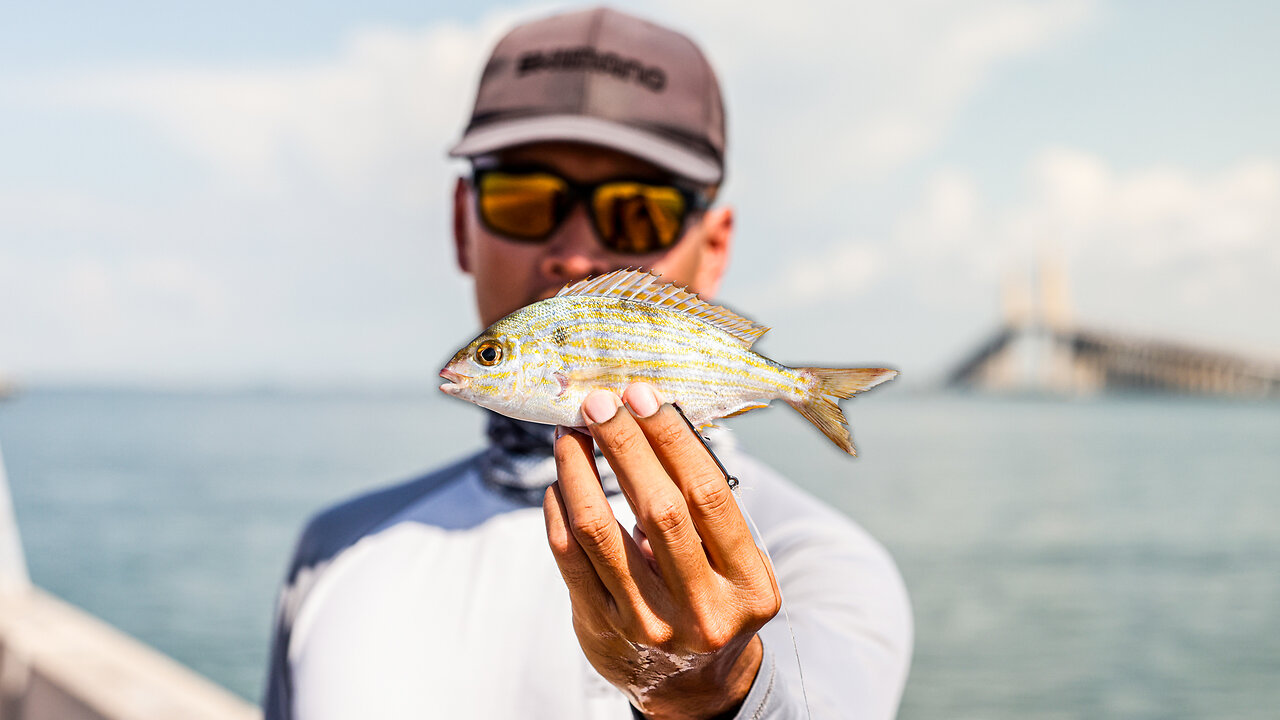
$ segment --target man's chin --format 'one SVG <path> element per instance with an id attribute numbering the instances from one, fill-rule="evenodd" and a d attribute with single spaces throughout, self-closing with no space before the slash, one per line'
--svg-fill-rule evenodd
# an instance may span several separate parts
<path id="1" fill-rule="evenodd" d="M 598 270 L 597 273 L 584 275 L 556 285 L 548 287 L 533 296 L 526 304 L 530 304 L 556 296 L 565 286 L 584 279 L 604 274 L 612 270 Z M 638 269 L 647 271 L 657 275 L 662 275 L 658 271 L 648 268 L 642 267 Z M 623 269 L 622 267 L 615 267 L 614 270 Z"/>
<path id="2" fill-rule="evenodd" d="M 564 287 L 571 283 L 563 283 L 543 289 L 543 290 L 536 294 L 530 303 L 548 299 L 557 295 Z"/>

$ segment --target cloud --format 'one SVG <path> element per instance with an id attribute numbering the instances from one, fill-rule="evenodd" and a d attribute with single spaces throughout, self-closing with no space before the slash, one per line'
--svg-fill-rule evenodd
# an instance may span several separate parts
<path id="1" fill-rule="evenodd" d="M 1027 244 L 1035 237 L 1062 245 L 1068 253 L 1085 258 L 1105 251 L 1112 261 L 1135 269 L 1159 269 L 1189 263 L 1237 262 L 1246 257 L 1271 264 L 1275 262 L 1273 239 L 1280 230 L 1280 164 L 1261 158 L 1242 161 L 1217 172 L 1199 174 L 1174 166 L 1149 167 L 1120 172 L 1109 167 L 1102 158 L 1082 151 L 1058 148 L 1041 152 L 1029 171 L 1034 196 L 1016 216 L 1015 232 Z"/>
<path id="2" fill-rule="evenodd" d="M 69 166 L 51 182 L 0 186 L 0 223 L 7 229 L 0 266 L 0 334 L 19 341 L 0 345 L 0 360 L 11 370 L 36 379 L 84 378 L 136 381 L 253 378 L 416 378 L 428 371 L 437 342 L 451 343 L 470 329 L 472 315 L 458 299 L 465 287 L 448 258 L 447 220 L 450 177 L 444 152 L 465 121 L 482 56 L 511 21 L 511 11 L 500 11 L 469 25 L 444 21 L 422 28 L 367 27 L 351 31 L 333 57 L 317 60 L 241 65 L 136 65 L 28 76 L 4 74 L 5 105 L 40 116 L 81 119 L 84 146 L 94 147 L 104 116 L 131 119 L 153 132 L 143 156 L 155 156 L 155 144 L 194 160 L 195 178 L 186 166 L 166 165 L 187 174 L 147 176 L 103 189 L 66 179 L 77 171 Z"/>
<path id="3" fill-rule="evenodd" d="M 918 293 L 945 304 L 973 287 L 997 287 L 1011 271 L 1027 277 L 1037 262 L 1046 260 L 1066 265 L 1080 322 L 1178 337 L 1200 337 L 1251 346 L 1280 347 L 1280 330 L 1258 325 L 1260 307 L 1280 307 L 1280 252 L 1274 239 L 1280 236 L 1280 162 L 1262 158 L 1248 159 L 1217 171 L 1197 173 L 1174 165 L 1118 170 L 1101 157 L 1078 149 L 1052 148 L 1040 152 L 1028 165 L 1026 196 L 999 207 L 984 200 L 975 181 L 955 169 L 936 173 L 914 209 L 900 219 L 889 245 L 898 251 L 886 262 L 911 277 Z"/>
<path id="4" fill-rule="evenodd" d="M 113 66 L 43 77 L 6 75 L 6 105 L 86 118 L 131 118 L 196 164 L 201 178 L 152 175 L 97 193 L 70 179 L 19 192 L 0 188 L 0 221 L 18 232 L 5 271 L 21 281 L 0 288 L 0 302 L 33 308 L 21 318 L 0 316 L 0 332 L 29 339 L 25 351 L 7 364 L 43 371 L 55 355 L 68 373 L 109 367 L 125 374 L 140 357 L 162 358 L 189 374 L 262 373 L 418 377 L 425 357 L 465 334 L 474 320 L 447 249 L 450 175 L 443 152 L 463 128 L 483 55 L 515 20 L 547 12 L 528 5 L 487 14 L 475 23 L 440 21 L 421 28 L 367 27 L 352 30 L 332 56 L 318 60 Z M 954 116 L 998 67 L 1066 38 L 1092 16 L 1089 0 L 770 4 L 660 2 L 640 11 L 688 30 L 705 48 L 726 82 L 730 119 L 730 200 L 753 210 L 742 236 L 795 225 L 788 241 L 798 259 L 788 268 L 749 253 L 768 244 L 743 242 L 739 260 L 796 303 L 822 296 L 853 297 L 879 286 L 891 268 L 884 252 L 865 242 L 806 245 L 804 237 L 867 238 L 839 209 L 851 186 L 913 163 L 941 141 Z M 61 301 L 29 299 L 55 285 L 66 289 Z"/>
<path id="5" fill-rule="evenodd" d="M 777 302 L 796 305 L 843 300 L 860 295 L 875 283 L 885 269 L 886 261 L 884 251 L 873 245 L 854 242 L 840 243 L 832 254 L 821 258 L 811 257 L 800 258 L 787 265 L 775 286 L 768 295 Z"/>
<path id="6" fill-rule="evenodd" d="M 934 146 L 959 108 L 998 64 L 1051 45 L 1081 25 L 1093 12 L 1089 0 L 969 0 L 965 2 L 919 0 L 894 4 L 854 3 L 759 4 L 746 11 L 736 2 L 658 2 L 650 10 L 700 39 L 728 82 L 733 160 L 746 170 L 770 170 L 784 187 L 789 179 L 852 175 L 866 177 L 901 166 Z M 419 198 L 421 168 L 434 164 L 463 125 L 482 58 L 501 33 L 519 19 L 547 11 L 528 7 L 490 13 L 473 26 L 443 21 L 421 29 L 366 27 L 352 32 L 331 60 L 252 67 L 153 67 L 113 68 L 78 74 L 55 83 L 54 95 L 65 105 L 111 110 L 143 118 L 240 187 L 263 192 L 288 183 L 324 182 L 340 193 L 385 192 L 397 187 L 410 202 Z"/>
<path id="7" fill-rule="evenodd" d="M 136 378 L 164 376 L 165 365 L 171 370 L 197 359 L 201 353 L 220 353 L 220 335 L 227 330 L 225 323 L 235 305 L 233 290 L 184 257 L 168 256 L 111 259 L 84 255 L 54 258 L 21 257 L 0 252 L 0 296 L 6 300 L 0 308 L 0 325 L 11 342 L 0 345 L 6 366 L 47 377 L 94 367 Z"/>
<path id="8" fill-rule="evenodd" d="M 874 338 L 874 348 L 918 378 L 945 371 L 950 359 L 967 352 L 1004 316 L 1022 316 L 1045 297 L 1032 291 L 1035 272 L 1065 273 L 1067 304 L 1062 319 L 1084 326 L 1280 359 L 1280 325 L 1272 321 L 1270 309 L 1280 306 L 1280 160 L 1255 156 L 1215 170 L 1194 170 L 1171 164 L 1123 168 L 1097 154 L 1074 148 L 1050 147 L 1035 154 L 1023 168 L 1020 194 L 1003 200 L 964 169 L 946 168 L 934 171 L 920 187 L 916 199 L 893 217 L 885 233 L 833 244 L 825 251 L 796 254 L 779 269 L 778 281 L 754 299 L 767 308 L 770 301 L 790 311 L 769 316 L 794 335 L 798 353 L 805 338 L 818 337 L 831 317 L 857 317 L 860 336 L 832 335 L 833 349 L 851 354 L 867 352 L 865 338 Z M 1054 286 L 1049 276 L 1040 288 Z"/>
<path id="9" fill-rule="evenodd" d="M 740 261 L 757 276 L 776 277 L 769 296 L 786 305 L 809 303 L 828 288 L 847 300 L 869 291 L 892 269 L 865 226 L 882 220 L 883 208 L 855 205 L 861 190 L 918 161 L 943 141 L 956 115 L 999 68 L 1062 42 L 1094 18 L 1094 4 L 1088 0 L 936 2 L 929 0 L 895 3 L 769 3 L 741 12 L 728 2 L 661 4 L 657 7 L 675 26 L 688 28 L 704 46 L 726 82 L 730 138 L 729 199 L 757 215 L 741 225 Z M 964 179 L 954 177 L 950 185 L 930 190 L 960 213 L 975 199 L 962 197 Z M 784 236 L 792 258 L 780 266 L 770 250 Z M 958 243 L 957 218 L 934 217 Z M 853 246 L 847 238 L 864 238 Z"/>
<path id="10" fill-rule="evenodd" d="M 483 56 L 513 19 L 511 11 L 490 14 L 473 26 L 444 21 L 419 29 L 368 27 L 353 30 L 333 58 L 309 63 L 291 62 L 249 67 L 206 66 L 118 67 L 74 74 L 54 82 L 49 95 L 63 107 L 113 111 L 149 122 L 184 151 L 214 169 L 227 185 L 251 192 L 276 192 L 290 187 L 304 191 L 322 189 L 347 198 L 389 193 L 409 205 L 423 202 L 423 168 L 441 165 L 446 144 L 462 127 Z"/>
<path id="11" fill-rule="evenodd" d="M 660 4 L 679 26 L 691 28 L 727 80 L 727 93 L 731 108 L 730 139 L 739 149 L 738 161 L 751 173 L 762 171 L 780 187 L 789 179 L 811 194 L 815 179 L 871 179 L 920 157 L 940 141 L 956 114 L 1001 64 L 1035 53 L 1063 40 L 1094 16 L 1090 0 L 1050 0 L 1042 3 L 1011 0 L 918 0 L 890 3 L 760 3 L 745 12 L 733 1 Z"/>

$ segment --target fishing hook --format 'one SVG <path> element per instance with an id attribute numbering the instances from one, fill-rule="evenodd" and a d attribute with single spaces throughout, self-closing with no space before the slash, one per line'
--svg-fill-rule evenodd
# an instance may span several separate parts
<path id="1" fill-rule="evenodd" d="M 739 483 L 738 479 L 729 473 L 712 449 L 706 438 L 701 435 L 682 410 L 678 403 L 672 402 L 671 405 L 678 413 L 706 450 L 724 476 L 728 485 L 731 490 L 737 490 Z"/>

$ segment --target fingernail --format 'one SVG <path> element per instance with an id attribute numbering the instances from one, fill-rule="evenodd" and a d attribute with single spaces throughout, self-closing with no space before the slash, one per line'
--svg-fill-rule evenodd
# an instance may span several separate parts
<path id="1" fill-rule="evenodd" d="M 627 403 L 634 415 L 643 418 L 648 418 L 655 414 L 659 409 L 661 402 L 654 388 L 646 383 L 637 383 L 630 388 L 626 395 Z"/>
<path id="2" fill-rule="evenodd" d="M 555 426 L 554 437 L 557 440 L 566 435 L 568 431 L 566 427 L 561 425 Z"/>
<path id="3" fill-rule="evenodd" d="M 595 424 L 606 422 L 615 416 L 621 404 L 619 398 L 611 392 L 596 390 L 588 395 L 583 406 L 584 413 L 589 421 Z"/>

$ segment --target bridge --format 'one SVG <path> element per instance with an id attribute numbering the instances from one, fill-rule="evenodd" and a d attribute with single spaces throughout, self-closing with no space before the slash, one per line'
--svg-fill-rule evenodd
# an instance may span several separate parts
<path id="1" fill-rule="evenodd" d="M 1066 395 L 1086 395 L 1109 391 L 1142 391 L 1250 398 L 1280 398 L 1280 364 L 1158 340 L 1143 339 L 1081 328 L 1050 328 L 1043 326 L 1002 326 L 954 369 L 948 379 L 948 385 L 994 391 L 1036 391 Z"/>
<path id="2" fill-rule="evenodd" d="M 1280 398 L 1280 363 L 1186 344 L 1093 329 L 1071 321 L 1064 274 L 1052 265 L 1042 269 L 1037 279 L 1041 297 L 1034 306 L 1013 286 L 1005 285 L 1005 321 L 954 368 L 947 378 L 947 385 L 996 392 L 1036 392 L 1059 395 L 1088 395 L 1111 391 L 1126 391 L 1248 398 Z"/>

